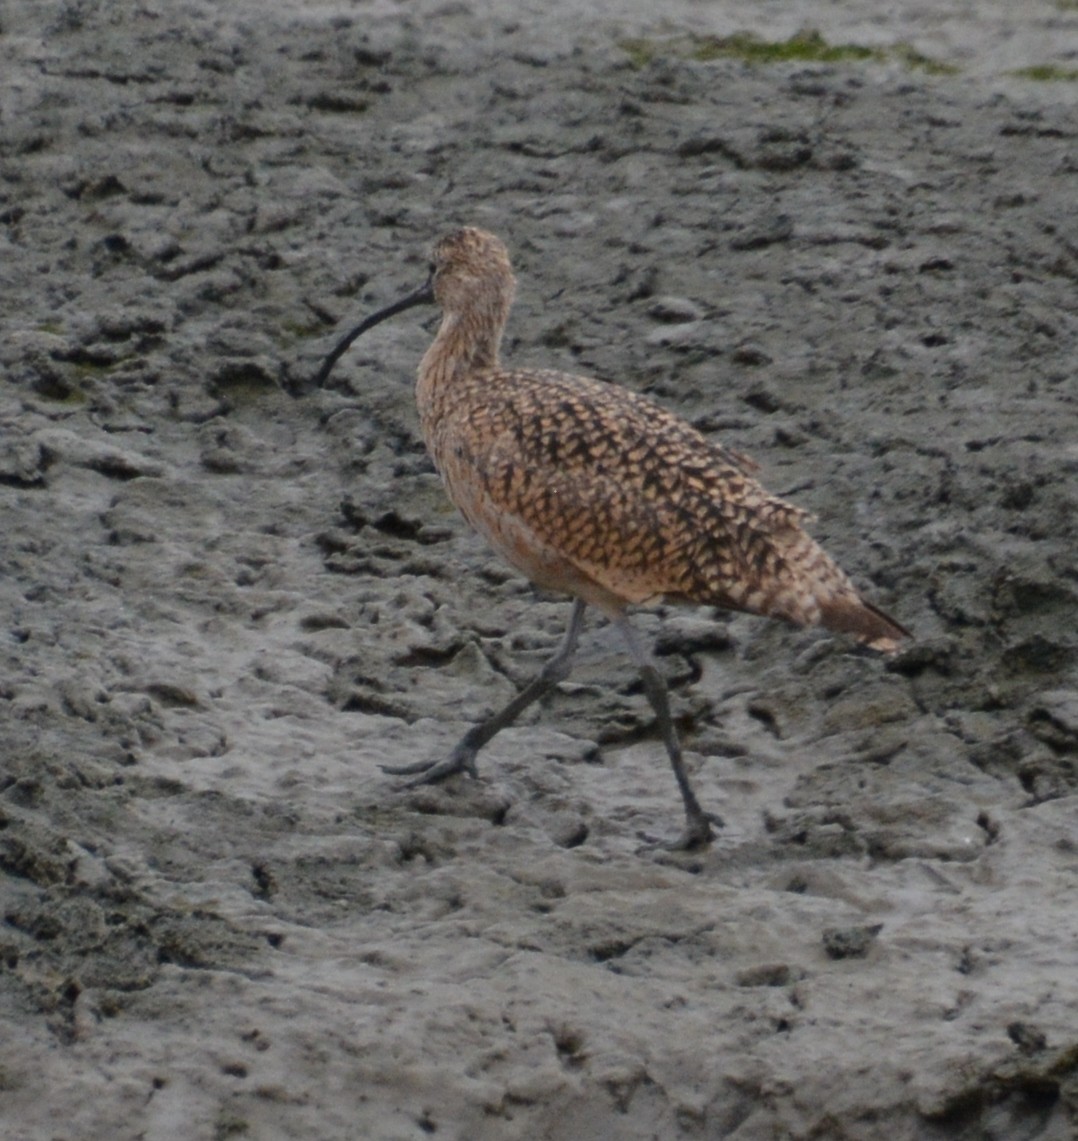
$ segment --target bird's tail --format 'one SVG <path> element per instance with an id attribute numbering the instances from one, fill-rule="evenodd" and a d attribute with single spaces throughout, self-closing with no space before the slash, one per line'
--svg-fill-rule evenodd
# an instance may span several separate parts
<path id="1" fill-rule="evenodd" d="M 855 595 L 843 595 L 829 599 L 821 604 L 821 624 L 831 630 L 851 635 L 870 648 L 883 653 L 895 653 L 903 641 L 911 637 L 910 632 L 899 623 L 877 607 Z"/>

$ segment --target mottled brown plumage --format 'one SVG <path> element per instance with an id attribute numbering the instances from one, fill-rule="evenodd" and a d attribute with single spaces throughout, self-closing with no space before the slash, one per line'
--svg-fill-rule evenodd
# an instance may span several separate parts
<path id="1" fill-rule="evenodd" d="M 842 631 L 879 650 L 892 651 L 907 634 L 901 626 L 862 599 L 846 575 L 803 528 L 808 513 L 766 492 L 753 476 L 751 465 L 644 396 L 592 379 L 552 371 L 502 368 L 498 350 L 516 287 L 505 246 L 497 237 L 470 227 L 448 235 L 435 246 L 429 286 L 370 319 L 342 341 L 324 365 L 320 380 L 358 332 L 408 305 L 435 299 L 443 310 L 442 323 L 420 366 L 416 394 L 423 437 L 450 497 L 471 525 L 508 561 L 538 585 L 567 592 L 578 600 L 565 644 L 542 676 L 507 708 L 470 732 L 448 761 L 408 769 L 430 781 L 473 766 L 476 750 L 568 671 L 585 603 L 596 606 L 620 626 L 645 680 L 685 802 L 688 824 L 684 844 L 709 840 L 711 829 L 689 786 L 666 703 L 665 687 L 629 628 L 625 607 L 664 598 L 717 606 Z"/>

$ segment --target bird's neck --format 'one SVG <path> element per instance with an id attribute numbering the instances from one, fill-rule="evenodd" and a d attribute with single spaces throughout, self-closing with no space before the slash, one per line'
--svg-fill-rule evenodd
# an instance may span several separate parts
<path id="1" fill-rule="evenodd" d="M 454 385 L 465 377 L 478 371 L 498 369 L 499 365 L 499 350 L 507 312 L 507 308 L 485 313 L 474 309 L 464 313 L 446 312 L 433 342 L 425 354 L 420 365 L 416 392 L 421 420 L 428 421 L 443 414 L 445 402 L 452 401 Z"/>

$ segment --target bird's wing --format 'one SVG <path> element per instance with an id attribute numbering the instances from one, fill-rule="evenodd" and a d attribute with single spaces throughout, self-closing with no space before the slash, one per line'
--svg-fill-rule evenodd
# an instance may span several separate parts
<path id="1" fill-rule="evenodd" d="M 493 509 L 525 525 L 537 543 L 571 564 L 579 572 L 629 603 L 665 595 L 746 610 L 751 587 L 761 575 L 782 576 L 786 549 L 795 535 L 807 539 L 800 526 L 807 514 L 767 493 L 747 472 L 746 463 L 713 444 L 685 422 L 643 397 L 560 373 L 508 373 L 512 384 L 501 386 L 476 413 L 489 419 L 486 429 L 470 433 L 488 444 L 471 459 Z"/>

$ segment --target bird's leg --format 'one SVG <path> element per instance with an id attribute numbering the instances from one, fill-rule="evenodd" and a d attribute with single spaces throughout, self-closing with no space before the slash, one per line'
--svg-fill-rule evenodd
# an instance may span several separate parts
<path id="1" fill-rule="evenodd" d="M 383 771 L 393 775 L 415 776 L 410 785 L 435 783 L 457 773 L 466 772 L 473 777 L 477 775 L 476 758 L 478 751 L 500 731 L 508 726 L 529 706 L 542 697 L 570 674 L 585 613 L 585 603 L 577 598 L 574 604 L 567 630 L 562 642 L 554 656 L 546 662 L 537 676 L 503 708 L 486 720 L 471 727 L 459 742 L 448 757 L 441 761 L 422 762 L 405 766 L 382 766 Z"/>
<path id="2" fill-rule="evenodd" d="M 646 695 L 654 711 L 683 801 L 686 815 L 686 828 L 678 839 L 664 846 L 677 850 L 691 850 L 709 843 L 713 838 L 712 823 L 722 827 L 722 821 L 718 816 L 705 812 L 699 804 L 685 768 L 679 738 L 671 716 L 666 683 L 647 652 L 641 644 L 626 615 L 622 614 L 615 621 L 639 670 Z"/>

